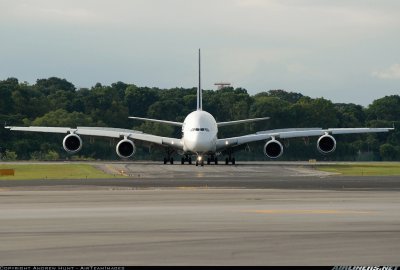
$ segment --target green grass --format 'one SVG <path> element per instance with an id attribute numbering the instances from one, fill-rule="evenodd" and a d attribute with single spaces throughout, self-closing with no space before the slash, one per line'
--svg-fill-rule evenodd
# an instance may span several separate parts
<path id="1" fill-rule="evenodd" d="M 324 165 L 316 165 L 316 169 L 327 172 L 339 173 L 343 175 L 354 176 L 381 176 L 400 175 L 400 163 L 374 162 L 376 163 L 350 163 L 346 164 Z"/>
<path id="2" fill-rule="evenodd" d="M 91 165 L 85 164 L 16 164 L 1 164 L 0 169 L 15 169 L 15 176 L 0 176 L 0 180 L 19 180 L 42 179 L 79 179 L 110 178 L 122 178 L 123 176 L 119 175 L 115 176 L 113 175 L 107 174 Z"/>

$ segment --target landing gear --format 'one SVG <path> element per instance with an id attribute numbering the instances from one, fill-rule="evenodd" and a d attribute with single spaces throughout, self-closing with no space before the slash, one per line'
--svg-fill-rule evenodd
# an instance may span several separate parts
<path id="1" fill-rule="evenodd" d="M 172 156 L 174 153 L 174 151 L 169 149 L 169 150 L 166 151 L 166 158 L 165 156 L 163 160 L 164 164 L 167 164 L 169 162 L 171 165 L 174 164 L 174 160 Z"/>
<path id="2" fill-rule="evenodd" d="M 189 156 L 185 156 L 181 158 L 181 164 L 184 165 L 186 161 L 187 162 L 191 165 L 192 163 L 192 158 Z"/>
<path id="3" fill-rule="evenodd" d="M 227 166 L 230 162 L 232 165 L 235 165 L 235 158 L 230 156 L 225 159 L 225 163 Z"/>
<path id="4" fill-rule="evenodd" d="M 198 156 L 196 160 L 196 166 L 200 165 L 203 166 L 204 166 L 204 160 L 202 156 Z"/>
<path id="5" fill-rule="evenodd" d="M 169 162 L 171 165 L 174 164 L 174 160 L 171 156 L 170 158 L 164 157 L 164 161 L 163 159 L 165 165 L 166 164 Z"/>
<path id="6" fill-rule="evenodd" d="M 207 165 L 210 165 L 213 161 L 215 165 L 218 165 L 218 158 L 215 156 L 213 155 L 207 159 Z"/>

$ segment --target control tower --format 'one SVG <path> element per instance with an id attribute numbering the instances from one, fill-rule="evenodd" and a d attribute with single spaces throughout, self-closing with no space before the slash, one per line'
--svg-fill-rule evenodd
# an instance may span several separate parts
<path id="1" fill-rule="evenodd" d="M 225 82 L 218 82 L 213 85 L 216 85 L 218 90 L 220 90 L 224 88 L 224 87 L 228 87 L 231 86 L 231 83 Z"/>

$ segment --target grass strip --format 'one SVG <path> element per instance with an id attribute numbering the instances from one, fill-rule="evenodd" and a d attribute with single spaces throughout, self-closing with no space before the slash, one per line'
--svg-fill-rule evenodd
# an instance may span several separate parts
<path id="1" fill-rule="evenodd" d="M 400 175 L 400 163 L 389 163 L 383 162 L 385 163 L 353 163 L 345 164 L 323 165 L 316 165 L 315 169 L 322 171 L 335 173 L 339 173 L 343 175 L 350 176 L 387 176 Z"/>
<path id="2" fill-rule="evenodd" d="M 1 164 L 0 169 L 15 169 L 15 176 L 0 176 L 0 180 L 20 180 L 43 179 L 86 179 L 109 178 L 124 178 L 123 176 L 119 175 L 106 174 L 106 173 L 96 168 L 92 165 L 86 164 L 19 164 Z"/>

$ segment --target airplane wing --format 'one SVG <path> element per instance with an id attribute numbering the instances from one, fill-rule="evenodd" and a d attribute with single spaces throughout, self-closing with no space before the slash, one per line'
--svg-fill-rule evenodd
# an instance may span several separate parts
<path id="1" fill-rule="evenodd" d="M 387 132 L 395 128 L 334 128 L 330 129 L 314 128 L 299 128 L 297 129 L 281 129 L 265 131 L 261 131 L 256 133 L 237 137 L 226 138 L 217 140 L 217 151 L 221 151 L 229 148 L 252 142 L 272 139 L 273 138 L 278 139 L 299 138 L 319 136 L 326 134 L 336 135 L 343 134 L 371 133 Z"/>
<path id="2" fill-rule="evenodd" d="M 109 138 L 119 138 L 123 139 L 125 137 L 134 141 L 137 140 L 142 142 L 151 143 L 166 147 L 171 147 L 178 150 L 183 150 L 183 145 L 180 139 L 174 138 L 165 137 L 154 135 L 144 133 L 140 131 L 125 129 L 114 128 L 100 127 L 79 127 L 75 128 L 63 127 L 51 127 L 35 126 L 23 127 L 9 126 L 5 128 L 15 131 L 37 132 L 52 133 L 69 134 L 73 134 L 85 136 L 95 136 Z"/>
<path id="3" fill-rule="evenodd" d="M 180 122 L 169 121 L 156 119 L 145 118 L 137 117 L 135 117 L 132 116 L 128 118 L 133 119 L 145 121 L 148 121 L 160 123 L 176 126 L 181 126 L 184 124 Z"/>
<path id="4" fill-rule="evenodd" d="M 265 117 L 261 118 L 257 118 L 247 119 L 232 121 L 222 122 L 218 122 L 217 125 L 219 127 L 225 126 L 238 124 L 252 122 L 264 120 L 270 119 L 270 117 Z"/>

